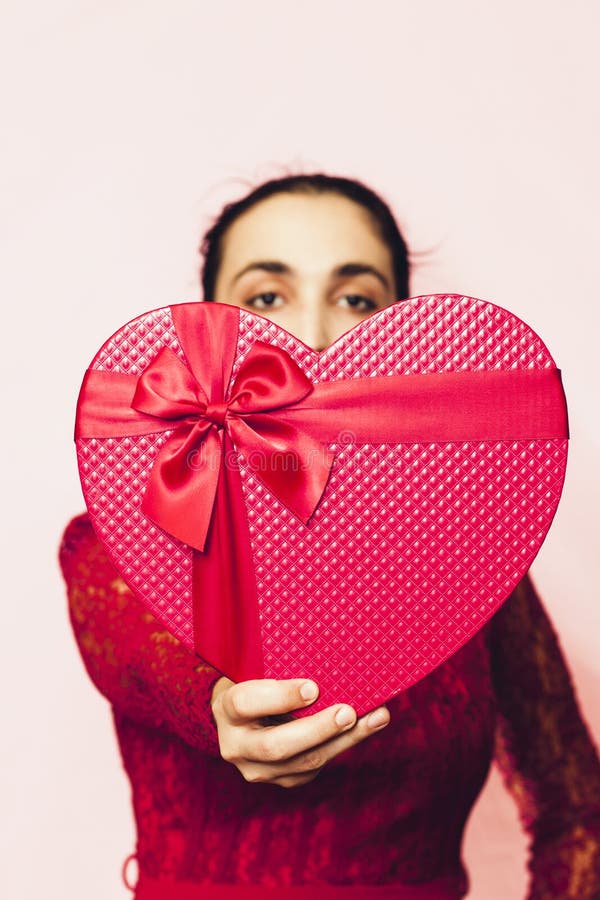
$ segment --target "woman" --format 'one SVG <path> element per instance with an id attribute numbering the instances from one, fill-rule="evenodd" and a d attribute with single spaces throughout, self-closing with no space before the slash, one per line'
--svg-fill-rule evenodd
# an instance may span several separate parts
<path id="1" fill-rule="evenodd" d="M 357 719 L 354 709 L 340 703 L 311 716 L 289 720 L 289 711 L 313 703 L 319 686 L 304 679 L 231 682 L 185 649 L 140 607 L 112 567 L 84 515 L 68 525 L 60 551 L 73 627 L 90 677 L 111 703 L 124 765 L 131 781 L 138 836 L 136 855 L 140 873 L 136 900 L 269 897 L 454 898 L 465 897 L 469 882 L 460 854 L 464 825 L 495 758 L 514 797 L 531 840 L 531 898 L 590 898 L 600 896 L 600 763 L 579 708 L 555 632 L 529 579 L 525 578 L 487 625 L 439 668 L 381 708 Z M 390 211 L 380 198 L 357 181 L 307 174 L 268 182 L 225 210 L 204 238 L 203 299 L 232 303 L 270 318 L 319 351 L 363 318 L 409 294 L 407 248 Z"/>

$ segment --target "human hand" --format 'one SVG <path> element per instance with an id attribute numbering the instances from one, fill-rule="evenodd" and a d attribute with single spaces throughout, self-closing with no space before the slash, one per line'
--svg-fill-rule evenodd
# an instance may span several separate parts
<path id="1" fill-rule="evenodd" d="M 382 706 L 357 719 L 355 709 L 345 704 L 336 704 L 309 716 L 296 719 L 290 716 L 280 724 L 265 724 L 264 720 L 273 716 L 284 717 L 292 711 L 310 705 L 318 696 L 317 684 L 307 679 L 258 679 L 235 683 L 222 676 L 214 685 L 211 702 L 213 716 L 217 725 L 221 757 L 236 766 L 247 782 L 277 784 L 283 787 L 294 787 L 312 781 L 329 760 L 387 725 L 390 719 L 388 707 Z"/>

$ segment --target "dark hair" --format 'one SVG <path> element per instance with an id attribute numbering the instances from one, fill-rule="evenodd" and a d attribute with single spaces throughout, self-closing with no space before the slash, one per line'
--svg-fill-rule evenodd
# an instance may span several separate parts
<path id="1" fill-rule="evenodd" d="M 265 181 L 239 200 L 227 203 L 202 239 L 199 250 L 204 259 L 200 274 L 204 300 L 213 301 L 216 278 L 222 258 L 222 238 L 228 227 L 243 213 L 261 200 L 281 192 L 316 194 L 328 192 L 336 193 L 356 202 L 369 212 L 383 240 L 390 250 L 396 287 L 396 299 L 404 299 L 409 296 L 409 263 L 407 246 L 391 210 L 381 197 L 361 182 L 353 179 L 327 175 L 323 173 L 293 175 Z"/>

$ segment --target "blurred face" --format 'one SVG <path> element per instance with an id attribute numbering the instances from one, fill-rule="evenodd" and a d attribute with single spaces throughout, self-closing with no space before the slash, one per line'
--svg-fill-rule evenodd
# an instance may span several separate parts
<path id="1" fill-rule="evenodd" d="M 309 194 L 281 193 L 262 200 L 235 220 L 223 235 L 222 258 L 215 285 L 215 300 L 253 311 L 272 320 L 316 351 L 321 351 L 361 320 L 391 304 L 396 298 L 391 254 L 387 246 L 379 236 L 367 210 L 351 200 L 333 193 Z"/>

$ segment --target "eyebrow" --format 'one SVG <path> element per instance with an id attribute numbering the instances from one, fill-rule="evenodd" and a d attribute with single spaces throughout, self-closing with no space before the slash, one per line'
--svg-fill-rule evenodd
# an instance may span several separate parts
<path id="1" fill-rule="evenodd" d="M 376 268 L 366 263 L 354 262 L 349 262 L 338 267 L 332 272 L 333 276 L 337 278 L 350 277 L 354 275 L 365 274 L 372 274 L 389 290 L 391 289 L 388 279 Z M 263 260 L 250 263 L 237 273 L 233 280 L 233 284 L 248 271 L 257 270 L 265 271 L 277 274 L 294 275 L 294 270 L 287 265 L 279 261 L 271 260 Z"/>

